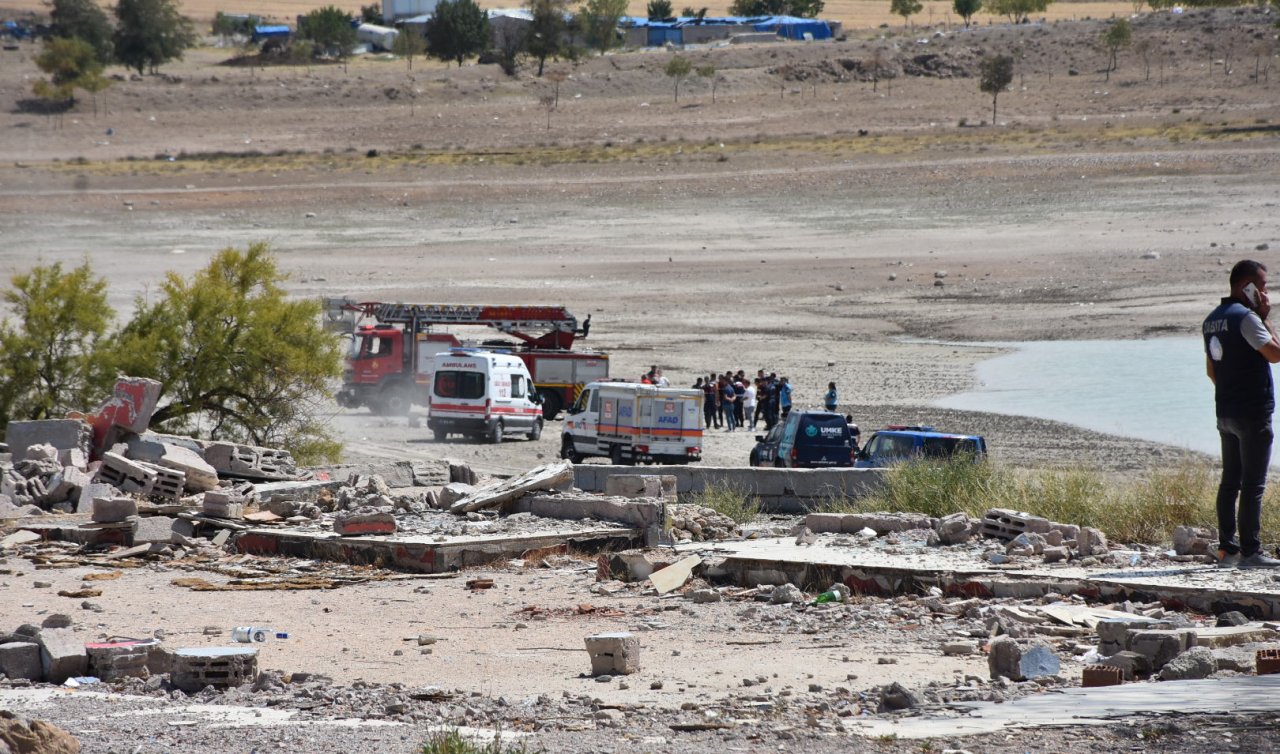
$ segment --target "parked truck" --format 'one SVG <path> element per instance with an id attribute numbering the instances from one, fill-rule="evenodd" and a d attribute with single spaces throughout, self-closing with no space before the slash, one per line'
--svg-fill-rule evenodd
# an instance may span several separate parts
<path id="1" fill-rule="evenodd" d="M 561 457 L 574 462 L 593 456 L 608 457 L 614 465 L 655 464 L 684 464 L 700 460 L 703 433 L 702 390 L 667 388 L 635 383 L 602 381 L 586 385 L 566 416 L 562 434 Z"/>
<path id="2" fill-rule="evenodd" d="M 573 404 L 585 384 L 608 377 L 609 358 L 607 353 L 572 349 L 576 338 L 586 338 L 590 328 L 590 315 L 581 323 L 563 306 L 485 306 L 356 302 L 348 298 L 324 299 L 326 319 L 331 328 L 349 333 L 353 339 L 344 370 L 343 386 L 337 396 L 339 404 L 348 407 L 367 406 L 377 414 L 406 415 L 413 405 L 429 405 L 435 356 L 463 346 L 507 351 L 524 361 L 540 394 L 544 419 L 553 421 L 566 406 Z M 463 341 L 453 333 L 435 328 L 477 326 L 492 328 L 516 340 Z"/>

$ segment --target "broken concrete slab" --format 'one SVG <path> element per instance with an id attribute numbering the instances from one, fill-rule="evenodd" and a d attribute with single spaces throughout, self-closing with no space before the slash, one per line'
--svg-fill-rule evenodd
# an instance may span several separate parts
<path id="1" fill-rule="evenodd" d="M 1000 636 L 990 642 L 989 646 L 988 663 L 991 679 L 1003 677 L 1016 681 L 1028 680 L 1041 677 L 1057 675 L 1061 670 L 1060 661 L 1051 646 L 1042 641 L 1034 640 L 1029 642 L 1016 640 L 1007 636 Z"/>
<path id="2" fill-rule="evenodd" d="M 450 482 L 442 487 L 437 498 L 437 506 L 442 509 L 448 509 L 455 503 L 473 494 L 476 490 L 472 485 L 461 482 Z"/>
<path id="3" fill-rule="evenodd" d="M 677 482 L 675 475 L 641 474 L 619 474 L 609 476 L 604 483 L 604 495 L 614 497 L 676 499 Z"/>
<path id="4" fill-rule="evenodd" d="M 1248 623 L 1244 625 L 1197 628 L 1195 642 L 1196 646 L 1215 648 L 1225 647 L 1257 642 L 1272 642 L 1280 640 L 1280 632 L 1261 623 Z"/>
<path id="5" fill-rule="evenodd" d="M 159 381 L 147 378 L 129 377 L 120 377 L 113 389 L 113 394 L 93 412 L 95 417 L 135 434 L 140 434 L 146 431 L 161 394 L 163 385 Z"/>
<path id="6" fill-rule="evenodd" d="M 900 739 L 928 739 L 949 740 L 953 737 L 1047 727 L 1091 725 L 1113 725 L 1122 720 L 1148 721 L 1154 715 L 1228 714 L 1273 713 L 1280 709 L 1280 676 L 1242 676 L 1152 684 L 1130 684 L 1097 688 L 1061 688 L 1050 694 L 1037 694 L 1002 702 L 951 702 L 948 707 L 963 710 L 959 715 L 949 710 L 946 717 L 922 715 L 905 718 L 854 718 L 849 720 L 848 729 L 866 738 L 894 736 Z"/>
<path id="7" fill-rule="evenodd" d="M 387 507 L 379 508 L 365 506 L 351 511 L 342 512 L 336 515 L 333 523 L 334 531 L 343 536 L 353 536 L 373 534 L 395 534 L 397 525 L 395 517 L 391 508 Z"/>
<path id="8" fill-rule="evenodd" d="M 10 679 L 22 679 L 39 682 L 43 677 L 43 670 L 40 645 L 32 642 L 13 642 L 0 645 L 0 674 Z"/>
<path id="9" fill-rule="evenodd" d="M 5 426 L 5 438 L 14 463 L 26 460 L 28 449 L 34 446 L 44 444 L 50 445 L 57 451 L 77 451 L 87 458 L 92 444 L 92 429 L 88 424 L 78 419 L 50 419 L 52 420 L 12 421 Z"/>
<path id="10" fill-rule="evenodd" d="M 0 539 L 0 550 L 14 548 L 21 545 L 42 540 L 41 536 L 33 532 L 24 530 L 20 530 L 9 534 Z"/>
<path id="11" fill-rule="evenodd" d="M 1206 678 L 1217 671 L 1217 661 L 1212 650 L 1206 647 L 1193 647 L 1169 661 L 1159 672 L 1159 679 L 1166 681 L 1173 681 Z"/>
<path id="12" fill-rule="evenodd" d="M 665 594 L 678 588 L 688 581 L 694 569 L 702 563 L 701 556 L 692 555 L 650 574 L 649 579 L 660 595 Z"/>
<path id="13" fill-rule="evenodd" d="M 115 496 L 98 498 L 93 499 L 92 521 L 102 523 L 123 522 L 137 516 L 137 501 L 130 497 Z"/>
<path id="14" fill-rule="evenodd" d="M 629 550 L 641 544 L 636 530 L 603 523 L 558 521 L 548 527 L 519 534 L 475 534 L 453 535 L 398 534 L 372 537 L 344 537 L 332 532 L 309 532 L 283 528 L 256 528 L 236 534 L 230 544 L 239 553 L 302 558 L 357 564 L 371 564 L 413 572 L 440 573 L 492 563 L 496 560 L 519 558 L 529 551 L 568 546 L 588 550 Z"/>
<path id="15" fill-rule="evenodd" d="M 215 441 L 204 448 L 204 460 L 217 471 L 219 476 L 246 479 L 254 481 L 293 481 L 308 478 L 311 474 L 299 470 L 291 454 L 286 450 Z"/>
<path id="16" fill-rule="evenodd" d="M 116 496 L 120 492 L 113 486 L 103 482 L 92 482 L 79 491 L 75 513 L 91 513 L 94 498 L 107 498 Z"/>
<path id="17" fill-rule="evenodd" d="M 60 684 L 68 678 L 85 675 L 87 671 L 87 655 L 83 641 L 79 640 L 70 628 L 41 628 L 34 638 L 41 648 L 41 659 L 44 677 L 50 682 Z"/>
<path id="18" fill-rule="evenodd" d="M 642 498 L 608 497 L 562 493 L 560 494 L 532 495 L 523 497 L 506 507 L 507 512 L 528 512 L 540 517 L 570 520 L 592 519 L 617 522 L 637 528 L 661 527 L 665 519 L 665 507 L 662 501 Z"/>
<path id="19" fill-rule="evenodd" d="M 514 478 L 493 486 L 480 489 L 451 505 L 449 509 L 452 513 L 461 514 L 498 506 L 516 499 L 530 492 L 567 489 L 572 485 L 574 477 L 573 464 L 567 461 L 560 461 L 541 466 Z"/>
<path id="20" fill-rule="evenodd" d="M 202 500 L 202 512 L 206 515 L 226 519 L 241 520 L 244 516 L 244 502 L 242 497 L 232 491 L 226 490 L 212 490 L 204 493 Z"/>

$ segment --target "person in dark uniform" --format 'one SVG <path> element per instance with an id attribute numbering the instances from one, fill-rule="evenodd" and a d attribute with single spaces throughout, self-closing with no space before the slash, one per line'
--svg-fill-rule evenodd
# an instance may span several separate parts
<path id="1" fill-rule="evenodd" d="M 1222 475 L 1216 502 L 1220 543 L 1218 557 L 1219 567 L 1262 568 L 1280 567 L 1280 561 L 1263 555 L 1260 547 L 1261 510 L 1273 440 L 1272 417 L 1275 406 L 1271 364 L 1280 362 L 1280 344 L 1273 326 L 1266 320 L 1271 310 L 1267 290 L 1267 268 L 1259 262 L 1245 259 L 1234 266 L 1229 277 L 1230 293 L 1205 319 L 1202 327 L 1208 376 L 1214 384 L 1217 422 L 1222 448 Z"/>

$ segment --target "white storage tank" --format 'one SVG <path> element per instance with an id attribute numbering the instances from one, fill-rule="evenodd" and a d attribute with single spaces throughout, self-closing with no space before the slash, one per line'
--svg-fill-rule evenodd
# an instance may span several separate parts
<path id="1" fill-rule="evenodd" d="M 399 33 L 396 29 L 372 24 L 360 24 L 355 31 L 358 41 L 368 44 L 372 48 L 388 51 L 392 50 Z"/>

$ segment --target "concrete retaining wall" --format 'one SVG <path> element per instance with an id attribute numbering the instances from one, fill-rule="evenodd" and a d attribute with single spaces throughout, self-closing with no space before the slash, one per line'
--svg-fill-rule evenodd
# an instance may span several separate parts
<path id="1" fill-rule="evenodd" d="M 756 496 L 765 510 L 769 512 L 793 514 L 823 510 L 825 503 L 861 498 L 878 490 L 883 483 L 883 469 L 785 469 L 738 467 L 676 466 L 644 467 L 579 464 L 574 467 L 575 486 L 587 492 L 604 493 L 606 480 L 611 476 L 623 474 L 632 475 L 648 473 L 675 476 L 678 496 L 683 500 L 706 489 L 708 485 L 719 485 L 750 492 Z"/>

